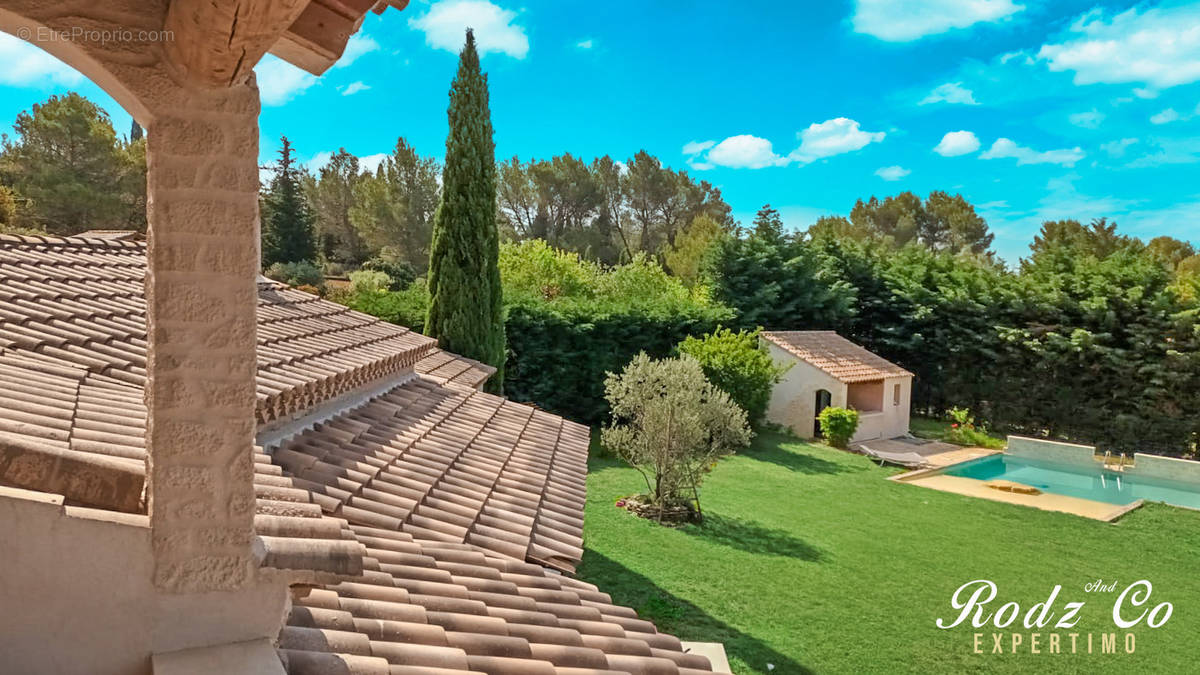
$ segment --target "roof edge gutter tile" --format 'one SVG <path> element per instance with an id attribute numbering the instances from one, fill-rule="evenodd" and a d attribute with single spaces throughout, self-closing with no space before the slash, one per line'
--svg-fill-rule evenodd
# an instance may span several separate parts
<path id="1" fill-rule="evenodd" d="M 142 511 L 141 498 L 145 481 L 144 464 L 136 460 L 94 454 L 56 447 L 28 437 L 0 431 L 0 479 L 17 487 L 59 494 L 84 504 L 129 513 L 137 513 Z"/>

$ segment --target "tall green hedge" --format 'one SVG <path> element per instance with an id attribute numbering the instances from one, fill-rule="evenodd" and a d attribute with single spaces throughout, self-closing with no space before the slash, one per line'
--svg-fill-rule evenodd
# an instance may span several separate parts
<path id="1" fill-rule="evenodd" d="M 667 357 L 684 337 L 712 332 L 721 322 L 730 320 L 732 313 L 724 307 L 695 305 L 689 308 L 626 307 L 617 309 L 595 305 L 575 304 L 566 307 L 536 302 L 521 302 L 509 306 L 506 325 L 510 348 L 505 393 L 514 400 L 532 402 L 538 406 L 581 422 L 599 423 L 607 412 L 603 386 L 606 372 L 618 372 L 641 350 L 655 358 Z"/>
<path id="2" fill-rule="evenodd" d="M 557 250 L 538 240 L 500 246 L 499 266 L 502 278 L 508 348 L 505 372 L 505 395 L 512 399 L 533 404 L 581 422 L 598 423 L 605 417 L 604 380 L 608 372 L 620 372 L 640 350 L 655 358 L 667 357 L 685 337 L 707 334 L 733 318 L 733 310 L 711 300 L 705 288 L 688 288 L 653 261 L 640 256 L 624 265 L 607 268 L 581 259 L 577 254 Z M 418 330 L 430 297 L 423 282 L 419 279 L 402 292 L 368 291 L 350 295 L 343 300 L 351 308 Z"/>

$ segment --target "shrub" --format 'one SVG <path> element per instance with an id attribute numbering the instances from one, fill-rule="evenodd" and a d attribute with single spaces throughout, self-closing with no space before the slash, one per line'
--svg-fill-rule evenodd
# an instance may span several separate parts
<path id="1" fill-rule="evenodd" d="M 423 279 L 419 279 L 404 290 L 399 292 L 379 291 L 364 291 L 350 294 L 343 302 L 350 308 L 411 329 L 418 332 L 423 332 L 425 319 L 428 310 L 429 300 L 428 291 Z"/>
<path id="2" fill-rule="evenodd" d="M 558 251 L 539 240 L 501 246 L 500 264 L 506 304 L 506 332 L 510 343 L 504 391 L 515 400 L 532 402 L 548 410 L 586 423 L 600 423 L 608 412 L 603 390 L 606 373 L 618 371 L 642 350 L 652 358 L 667 357 L 684 337 L 711 332 L 733 316 L 730 309 L 710 301 L 702 290 L 687 289 L 681 281 L 666 274 L 657 263 L 640 255 L 626 265 L 607 268 L 580 259 L 576 254 Z"/>
<path id="3" fill-rule="evenodd" d="M 765 414 L 773 386 L 778 382 L 787 368 L 775 364 L 758 338 L 759 331 L 738 331 L 720 328 L 700 338 L 689 336 L 679 344 L 678 351 L 695 359 L 700 363 L 708 380 L 730 396 L 732 400 L 746 411 L 750 424 L 755 427 L 761 422 Z"/>
<path id="4" fill-rule="evenodd" d="M 505 295 L 518 293 L 549 300 L 561 297 L 594 297 L 602 272 L 598 265 L 581 259 L 577 253 L 555 249 L 543 240 L 535 239 L 516 243 L 503 243 L 500 248 L 499 266 Z"/>
<path id="5" fill-rule="evenodd" d="M 385 272 L 366 270 L 362 270 L 350 273 L 351 292 L 355 294 L 365 292 L 375 292 L 389 290 L 393 281 Z"/>
<path id="6" fill-rule="evenodd" d="M 415 281 L 417 274 L 413 267 L 406 262 L 386 259 L 378 256 L 367 260 L 362 264 L 361 269 L 368 271 L 381 272 L 387 275 L 390 281 L 388 290 L 399 291 L 406 289 Z"/>
<path id="7" fill-rule="evenodd" d="M 320 268 L 311 261 L 299 261 L 288 263 L 275 263 L 268 267 L 264 275 L 269 278 L 293 286 L 305 286 L 319 287 L 323 285 L 325 278 Z"/>
<path id="8" fill-rule="evenodd" d="M 601 433 L 602 442 L 640 472 L 646 482 L 648 503 L 656 509 L 660 523 L 666 509 L 694 503 L 695 512 L 701 515 L 699 487 L 703 477 L 720 457 L 748 444 L 751 436 L 745 413 L 723 392 L 706 380 L 700 364 L 689 356 L 652 361 L 644 352 L 639 354 L 618 374 L 609 373 L 605 382 L 606 398 L 612 410 L 612 422 Z"/>
<path id="9" fill-rule="evenodd" d="M 836 448 L 845 449 L 859 426 L 859 413 L 854 410 L 831 406 L 822 410 L 818 417 L 819 422 L 822 433 L 830 445 Z"/>
<path id="10" fill-rule="evenodd" d="M 301 285 L 294 287 L 296 290 L 314 295 L 322 295 L 321 289 L 317 287 L 308 285 Z"/>
<path id="11" fill-rule="evenodd" d="M 986 427 L 983 423 L 976 424 L 975 419 L 968 408 L 953 407 L 948 413 L 952 421 L 949 431 L 945 434 L 945 440 L 952 443 L 969 446 L 989 447 L 996 448 L 1002 446 L 1002 442 L 988 435 Z"/>

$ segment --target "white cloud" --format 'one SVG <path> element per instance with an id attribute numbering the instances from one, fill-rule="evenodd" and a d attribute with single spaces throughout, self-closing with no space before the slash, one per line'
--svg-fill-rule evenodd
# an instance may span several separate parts
<path id="1" fill-rule="evenodd" d="M 852 22 L 855 31 L 871 35 L 882 40 L 893 42 L 905 42 L 957 28 L 965 28 L 980 22 L 998 21 L 1025 9 L 1009 0 L 858 0 Z"/>
<path id="2" fill-rule="evenodd" d="M 268 53 L 256 66 L 255 70 L 262 103 L 267 106 L 278 106 L 286 103 L 317 83 L 316 77 Z"/>
<path id="3" fill-rule="evenodd" d="M 1037 55 L 1054 71 L 1073 71 L 1075 84 L 1110 83 L 1142 83 L 1159 90 L 1200 80 L 1200 4 L 1151 8 L 1135 7 L 1109 18 L 1102 9 L 1094 9 L 1082 15 L 1071 25 L 1070 30 L 1074 35 L 1059 44 L 1044 44 Z"/>
<path id="4" fill-rule="evenodd" d="M 383 161 L 390 156 L 386 153 L 378 153 L 365 156 L 359 158 L 359 163 L 360 171 L 367 171 L 374 173 Z"/>
<path id="5" fill-rule="evenodd" d="M 1150 121 L 1152 124 L 1159 125 L 1166 124 L 1180 119 L 1179 113 L 1172 108 L 1168 108 L 1150 117 Z"/>
<path id="6" fill-rule="evenodd" d="M 0 64 L 4 64 L 0 71 L 0 84 L 15 86 L 39 85 L 44 86 L 75 86 L 85 80 L 81 74 L 55 57 L 30 43 L 5 33 L 0 33 Z"/>
<path id="7" fill-rule="evenodd" d="M 885 136 L 885 132 L 869 132 L 861 129 L 858 121 L 841 117 L 810 125 L 807 129 L 797 133 L 801 143 L 799 147 L 789 155 L 789 159 L 803 163 L 807 163 L 826 157 L 858 150 L 873 142 L 881 142 Z"/>
<path id="8" fill-rule="evenodd" d="M 974 132 L 963 130 L 946 133 L 934 150 L 937 154 L 947 157 L 959 156 L 977 151 L 980 147 L 980 142 Z"/>
<path id="9" fill-rule="evenodd" d="M 314 175 L 319 174 L 319 169 L 329 162 L 332 157 L 332 153 L 329 151 L 321 151 L 316 154 L 310 159 L 302 164 Z"/>
<path id="10" fill-rule="evenodd" d="M 576 43 L 578 48 L 587 50 L 593 48 L 594 44 L 592 39 L 586 39 Z"/>
<path id="11" fill-rule="evenodd" d="M 370 89 L 371 87 L 360 81 L 356 81 L 342 88 L 341 92 L 343 96 L 348 96 Z"/>
<path id="12" fill-rule="evenodd" d="M 1099 127 L 1100 123 L 1104 120 L 1106 116 L 1098 111 L 1094 109 L 1090 111 L 1072 114 L 1068 118 L 1071 124 L 1085 128 L 1094 129 Z"/>
<path id="13" fill-rule="evenodd" d="M 523 59 L 528 53 L 529 43 L 524 27 L 512 23 L 517 16 L 516 12 L 502 8 L 486 0 L 440 0 L 432 5 L 425 15 L 409 19 L 409 25 L 425 33 L 427 44 L 435 48 L 457 53 L 461 50 L 465 39 L 465 30 L 469 27 L 474 30 L 478 51 L 483 55 L 492 52 L 506 54 L 514 58 Z"/>
<path id="14" fill-rule="evenodd" d="M 979 156 L 983 159 L 995 159 L 1012 158 L 1016 159 L 1018 165 L 1033 164 L 1057 164 L 1070 167 L 1083 158 L 1085 154 L 1080 148 L 1062 149 L 1039 152 L 1027 147 L 1021 146 L 1006 138 L 998 138 L 989 149 Z"/>
<path id="15" fill-rule="evenodd" d="M 1029 53 L 1023 50 L 1017 50 L 1019 51 L 1009 52 L 1002 55 L 998 58 L 999 63 L 1005 65 L 1014 60 L 1019 60 L 1020 65 L 1033 65 L 1036 61 Z"/>
<path id="16" fill-rule="evenodd" d="M 336 68 L 343 68 L 350 65 L 361 56 L 368 53 L 379 50 L 380 46 L 375 40 L 361 33 L 356 33 L 350 37 L 341 57 L 333 67 Z"/>
<path id="17" fill-rule="evenodd" d="M 1159 96 L 1159 92 L 1152 88 L 1134 88 L 1132 91 L 1136 97 L 1143 99 L 1154 99 Z"/>
<path id="18" fill-rule="evenodd" d="M 799 147 L 786 156 L 777 155 L 770 140 L 747 134 L 729 137 L 717 143 L 711 140 L 689 142 L 683 146 L 682 151 L 691 167 L 696 170 L 707 170 L 719 166 L 731 168 L 749 168 L 754 169 L 772 166 L 784 166 L 792 162 L 807 164 L 822 158 L 854 151 L 883 139 L 886 133 L 863 131 L 857 121 L 844 118 L 836 118 L 812 125 L 797 134 L 801 142 Z"/>
<path id="19" fill-rule="evenodd" d="M 771 142 L 763 138 L 744 134 L 727 138 L 714 146 L 707 153 L 707 164 L 732 168 L 749 168 L 753 169 L 784 165 L 789 160 L 774 153 Z M 699 170 L 701 166 L 692 166 Z"/>
<path id="20" fill-rule="evenodd" d="M 961 82 L 954 82 L 952 83 L 946 83 L 934 88 L 924 99 L 919 102 L 920 105 L 942 102 L 954 104 L 979 105 L 974 98 L 972 91 L 963 87 Z"/>
<path id="21" fill-rule="evenodd" d="M 1111 157 L 1123 157 L 1128 147 L 1138 142 L 1138 138 L 1124 138 L 1122 139 L 1102 144 L 1100 148 Z"/>
<path id="22" fill-rule="evenodd" d="M 896 181 L 911 174 L 911 171 L 900 166 L 883 167 L 875 171 L 875 175 L 886 181 Z"/>

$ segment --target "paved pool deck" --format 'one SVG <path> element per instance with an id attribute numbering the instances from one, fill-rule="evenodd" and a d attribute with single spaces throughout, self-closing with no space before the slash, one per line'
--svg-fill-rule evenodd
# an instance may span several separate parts
<path id="1" fill-rule="evenodd" d="M 972 497 L 1036 508 L 1048 511 L 1062 512 L 1096 520 L 1111 522 L 1144 503 L 1140 500 L 1128 505 L 1119 505 L 1067 496 L 1047 493 L 1032 495 L 1004 491 L 987 487 L 985 481 L 939 473 L 939 469 L 925 469 L 892 476 L 890 480 Z"/>

